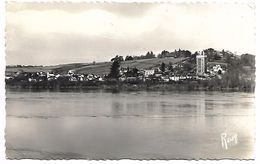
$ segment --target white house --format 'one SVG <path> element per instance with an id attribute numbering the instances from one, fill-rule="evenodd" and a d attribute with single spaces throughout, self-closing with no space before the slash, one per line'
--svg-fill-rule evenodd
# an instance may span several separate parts
<path id="1" fill-rule="evenodd" d="M 80 81 L 84 81 L 84 75 L 80 75 L 78 76 L 79 80 Z"/>
<path id="2" fill-rule="evenodd" d="M 75 74 L 75 70 L 69 70 L 68 73 L 70 75 L 74 75 Z"/>
<path id="3" fill-rule="evenodd" d="M 214 67 L 212 68 L 214 72 L 215 73 L 219 73 L 220 71 L 222 75 L 224 72 L 225 72 L 221 66 L 219 65 L 214 65 L 216 66 L 212 66 Z"/>
<path id="4" fill-rule="evenodd" d="M 53 72 L 49 71 L 51 72 L 47 72 L 47 79 L 50 80 L 55 80 L 56 78 L 56 76 Z"/>
<path id="5" fill-rule="evenodd" d="M 156 72 L 153 70 L 144 70 L 144 76 L 147 77 L 150 75 L 152 75 Z"/>

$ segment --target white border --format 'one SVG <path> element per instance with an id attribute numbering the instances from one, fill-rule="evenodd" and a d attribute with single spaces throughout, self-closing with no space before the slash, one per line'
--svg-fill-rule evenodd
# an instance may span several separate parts
<path id="1" fill-rule="evenodd" d="M 97 161 L 75 160 L 32 160 L 5 160 L 5 148 L 4 144 L 5 144 L 4 136 L 5 132 L 4 133 L 5 125 L 5 90 L 4 86 L 5 86 L 4 80 L 5 66 L 5 41 L 4 37 L 5 25 L 5 1 L 0 0 L 0 49 L 0 103 L 0 163 L 24 163 L 28 164 L 37 163 L 63 163 L 63 164 L 72 162 L 75 163 L 80 163 L 84 162 L 91 163 L 147 163 L 168 163 L 172 162 L 183 163 L 219 163 L 217 162 L 226 163 L 260 163 L 259 157 L 260 159 L 259 148 L 259 126 L 256 126 L 256 138 L 255 159 L 257 160 L 251 161 L 237 161 L 229 160 L 213 161 L 215 160 L 207 161 L 189 161 L 185 160 L 171 161 L 160 161 L 156 160 L 152 161 L 122 160 L 118 161 Z M 137 1 L 133 0 L 106 0 L 105 2 L 162 2 L 183 3 L 197 3 L 195 2 L 206 3 L 248 3 L 255 2 L 254 0 L 176 0 L 172 1 L 166 0 L 141 0 Z M 256 71 L 256 125 L 260 125 L 259 122 L 259 106 L 260 108 L 259 101 L 259 89 L 258 85 L 259 77 L 259 71 L 257 68 Z M 94 1 L 92 0 L 61 0 L 63 1 L 56 0 L 58 2 L 103 2 L 105 1 L 99 0 Z M 256 45 L 259 45 L 259 21 L 260 20 L 256 19 Z M 257 46 L 256 53 L 256 65 L 260 65 L 259 60 L 260 56 L 258 54 L 260 51 L 260 46 Z M 16 1 L 17 2 L 34 2 L 37 0 L 5 0 L 8 2 Z M 259 1 L 256 0 L 256 14 L 256 18 L 259 18 L 259 14 L 258 9 L 259 5 Z M 39 0 L 36 2 L 51 2 L 56 1 L 54 0 Z"/>

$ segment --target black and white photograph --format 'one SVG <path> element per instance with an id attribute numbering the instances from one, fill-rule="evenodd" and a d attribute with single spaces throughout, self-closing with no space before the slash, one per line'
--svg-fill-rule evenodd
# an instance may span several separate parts
<path id="1" fill-rule="evenodd" d="M 256 78 L 256 6 L 254 1 L 222 3 L 148 2 L 75 2 L 71 1 L 37 2 L 6 1 L 5 6 L 5 68 L 4 72 L 5 104 L 5 155 L 7 160 L 31 159 L 36 160 L 121 160 L 125 159 L 136 160 L 255 160 L 256 126 L 256 102 L 255 98 Z"/>

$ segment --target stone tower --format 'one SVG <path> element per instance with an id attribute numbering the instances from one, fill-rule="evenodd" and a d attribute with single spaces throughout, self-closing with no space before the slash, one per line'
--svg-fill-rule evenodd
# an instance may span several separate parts
<path id="1" fill-rule="evenodd" d="M 196 56 L 196 69 L 197 67 L 196 71 L 197 75 L 204 75 L 205 74 L 206 66 L 206 60 L 205 62 L 206 55 L 205 57 L 203 50 L 201 54 Z"/>

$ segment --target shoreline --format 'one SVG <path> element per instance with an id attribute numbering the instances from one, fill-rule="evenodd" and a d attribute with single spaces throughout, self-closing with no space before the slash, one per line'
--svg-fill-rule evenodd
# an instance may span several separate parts
<path id="1" fill-rule="evenodd" d="M 70 90 L 101 90 L 122 91 L 213 91 L 234 92 L 248 92 L 253 93 L 255 92 L 255 88 L 246 88 L 236 87 L 230 88 L 232 87 L 211 86 L 204 86 L 201 84 L 196 85 L 186 84 L 169 84 L 164 83 L 160 84 L 119 84 L 113 85 L 105 84 L 89 86 L 85 85 L 78 85 L 72 86 L 74 85 L 68 86 L 58 86 L 60 85 L 54 86 L 43 86 L 23 85 L 6 85 L 5 88 L 8 89 L 22 89 L 43 90 L 56 90 L 56 91 L 69 89 Z"/>

